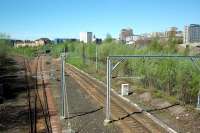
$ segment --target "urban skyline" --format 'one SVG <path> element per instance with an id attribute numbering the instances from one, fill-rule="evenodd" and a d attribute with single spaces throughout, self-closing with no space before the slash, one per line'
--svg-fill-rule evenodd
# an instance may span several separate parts
<path id="1" fill-rule="evenodd" d="M 101 38 L 105 38 L 106 34 L 109 33 L 114 37 L 118 37 L 120 29 L 128 27 L 132 27 L 134 33 L 139 34 L 160 31 L 165 31 L 169 27 L 174 26 L 181 30 L 184 30 L 184 26 L 191 24 L 196 24 L 200 23 L 200 18 L 199 9 L 200 1 L 196 0 L 180 2 L 169 0 L 168 1 L 154 0 L 154 2 L 145 0 L 139 2 L 135 2 L 128 0 L 123 1 L 115 0 L 110 0 L 108 1 L 104 0 L 100 2 L 94 2 L 90 0 L 84 1 L 68 1 L 60 0 L 55 2 L 47 0 L 40 1 L 38 0 L 30 1 L 28 2 L 24 0 L 14 1 L 9 0 L 5 0 L 1 2 L 0 7 L 2 11 L 0 12 L 1 20 L 0 32 L 9 34 L 12 38 L 21 39 L 36 39 L 42 37 L 47 37 L 52 39 L 57 38 L 79 38 L 79 32 L 84 31 L 92 31 L 97 36 Z M 187 8 L 187 12 L 184 10 Z"/>
<path id="2" fill-rule="evenodd" d="M 123 30 L 129 29 L 132 30 L 132 35 L 137 36 L 145 36 L 154 37 L 158 37 L 161 35 L 156 35 L 158 34 L 162 34 L 161 37 L 162 35 L 164 36 L 168 36 L 166 35 L 165 35 L 169 28 L 177 28 L 175 29 L 179 32 L 182 32 L 182 34 L 183 32 L 182 37 L 185 31 L 185 27 L 189 26 L 190 25 L 200 25 L 200 24 L 190 24 L 186 25 L 182 28 L 184 29 L 180 29 L 174 26 L 164 28 L 166 29 L 164 30 L 158 31 L 146 32 L 139 34 L 138 35 L 135 31 L 134 33 L 134 28 L 136 27 L 123 27 L 120 29 L 119 28 L 118 31 L 117 35 L 113 37 L 112 34 L 108 33 L 110 32 L 106 33 L 105 37 L 102 37 L 104 40 L 108 34 L 112 36 L 113 38 L 121 40 L 120 38 L 121 34 L 121 33 L 120 30 L 122 31 Z M 52 40 L 59 39 L 78 39 L 78 40 L 80 39 L 81 41 L 81 37 L 80 33 L 84 33 L 91 32 L 93 34 L 92 37 L 97 35 L 97 33 L 95 33 L 92 31 L 81 31 L 76 34 L 79 34 L 75 37 L 66 36 L 62 37 L 60 36 L 51 38 L 52 37 L 44 36 L 39 36 L 35 38 L 13 38 L 11 35 L 11 39 L 24 40 L 37 40 L 39 38 L 49 38 Z M 5 31 L 4 34 L 9 35 L 11 34 L 7 34 Z"/>

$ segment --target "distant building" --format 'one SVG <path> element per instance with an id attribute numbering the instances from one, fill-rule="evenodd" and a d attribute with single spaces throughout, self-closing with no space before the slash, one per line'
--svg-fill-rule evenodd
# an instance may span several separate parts
<path id="1" fill-rule="evenodd" d="M 31 47 L 35 46 L 36 43 L 34 42 L 36 41 L 26 40 L 23 42 L 28 46 L 33 46 Z"/>
<path id="2" fill-rule="evenodd" d="M 128 45 L 133 44 L 134 44 L 138 41 L 137 40 L 141 39 L 141 36 L 137 35 L 132 35 L 134 36 L 130 36 L 126 37 L 126 41 L 125 39 L 126 44 L 130 44 Z"/>
<path id="3" fill-rule="evenodd" d="M 35 40 L 35 42 L 36 46 L 40 46 L 45 45 L 51 43 L 51 40 L 47 38 L 42 38 Z"/>
<path id="4" fill-rule="evenodd" d="M 67 41 L 74 42 L 79 41 L 79 40 L 75 38 L 71 38 L 66 40 Z"/>
<path id="5" fill-rule="evenodd" d="M 133 30 L 130 28 L 125 28 L 127 29 L 122 29 L 120 32 L 119 38 L 120 40 L 121 41 L 125 43 L 126 42 L 126 38 L 130 36 L 133 36 Z"/>
<path id="6" fill-rule="evenodd" d="M 198 24 L 190 24 L 189 26 L 185 26 L 184 35 L 184 43 L 196 43 L 200 42 L 200 25 Z"/>
<path id="7" fill-rule="evenodd" d="M 145 33 L 141 34 L 142 37 L 147 38 L 152 38 L 152 33 Z"/>
<path id="8" fill-rule="evenodd" d="M 91 43 L 93 40 L 92 32 L 80 32 L 80 42 L 89 43 Z"/>
<path id="9" fill-rule="evenodd" d="M 96 38 L 95 41 L 96 44 L 101 44 L 102 43 L 102 39 L 100 38 Z"/>
<path id="10" fill-rule="evenodd" d="M 65 42 L 74 42 L 79 41 L 75 38 L 56 38 L 55 40 L 54 38 L 54 42 L 53 40 L 54 44 L 61 44 Z"/>
<path id="11" fill-rule="evenodd" d="M 11 40 L 11 42 L 14 46 L 15 47 L 26 47 L 27 46 L 32 47 L 45 45 L 51 43 L 51 41 L 47 38 L 41 38 L 39 39 L 34 41 L 28 40 Z"/>
<path id="12" fill-rule="evenodd" d="M 152 32 L 151 35 L 152 38 L 156 38 L 156 37 L 160 38 L 165 36 L 165 33 L 163 32 Z"/>
<path id="13" fill-rule="evenodd" d="M 183 38 L 183 31 L 177 31 L 176 36 L 177 37 Z"/>
<path id="14" fill-rule="evenodd" d="M 24 42 L 25 41 L 19 40 L 12 40 L 14 45 L 14 47 L 22 47 L 26 46 Z"/>
<path id="15" fill-rule="evenodd" d="M 165 37 L 169 38 L 174 37 L 176 37 L 177 32 L 178 28 L 174 27 L 169 27 L 165 33 Z"/>
<path id="16" fill-rule="evenodd" d="M 94 34 L 92 41 L 93 42 L 97 44 L 101 44 L 102 43 L 102 39 L 100 38 L 96 38 L 96 36 Z"/>
<path id="17" fill-rule="evenodd" d="M 14 46 L 15 47 L 20 47 L 31 46 L 33 46 L 31 47 L 36 46 L 35 42 L 30 40 L 23 40 L 25 41 L 19 40 L 13 40 Z"/>
<path id="18" fill-rule="evenodd" d="M 60 38 L 56 38 L 55 40 L 54 38 L 54 44 L 60 44 L 65 42 L 65 39 Z"/>
<path id="19" fill-rule="evenodd" d="M 148 36 L 138 35 L 132 35 L 134 36 L 130 36 L 126 38 L 126 44 L 132 45 L 130 44 L 132 44 L 136 46 L 136 45 L 139 46 L 143 46 L 150 43 L 151 39 L 152 38 Z"/>

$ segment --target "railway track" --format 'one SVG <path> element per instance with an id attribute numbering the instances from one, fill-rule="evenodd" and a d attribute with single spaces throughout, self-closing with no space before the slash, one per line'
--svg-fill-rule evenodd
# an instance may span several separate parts
<path id="1" fill-rule="evenodd" d="M 156 133 L 160 133 L 167 132 L 151 120 L 145 116 L 144 115 L 141 111 L 139 111 L 135 108 L 131 106 L 127 103 L 124 101 L 123 101 L 117 96 L 112 93 L 111 94 L 111 112 L 112 122 L 116 122 L 119 123 L 120 126 L 123 131 L 123 132 L 128 133 L 151 133 L 149 132 Z M 78 82 L 81 87 L 97 102 L 102 106 L 104 106 L 105 103 L 106 91 L 104 86 L 98 83 L 91 79 L 86 75 L 80 72 L 79 72 L 70 66 L 68 64 L 67 69 L 67 73 Z"/>
<path id="2" fill-rule="evenodd" d="M 42 56 L 38 56 L 32 64 L 26 59 L 24 59 L 25 77 L 27 92 L 27 103 L 29 115 L 29 126 L 30 124 L 29 132 L 32 133 L 43 132 L 48 133 L 52 133 L 52 129 L 50 120 L 50 116 L 48 106 L 46 91 L 45 87 L 45 83 L 42 71 L 43 69 L 43 61 Z M 40 77 L 41 87 L 41 89 L 39 89 L 39 82 L 38 77 Z M 35 76 L 35 80 L 32 79 L 32 76 Z M 35 68 L 31 68 L 31 66 L 35 66 Z M 42 91 L 42 96 L 41 94 Z"/>

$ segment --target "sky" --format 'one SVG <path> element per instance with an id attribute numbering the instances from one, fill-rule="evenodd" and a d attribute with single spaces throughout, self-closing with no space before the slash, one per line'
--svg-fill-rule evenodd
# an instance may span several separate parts
<path id="1" fill-rule="evenodd" d="M 167 27 L 175 26 L 182 30 L 183 30 L 184 26 L 190 24 L 200 24 L 200 0 L 0 0 L 0 33 L 5 33 L 9 35 L 14 39 L 36 39 L 42 37 L 47 37 L 51 39 L 58 38 L 79 38 L 79 33 L 82 31 L 92 31 L 96 37 L 104 38 L 109 33 L 114 37 L 118 37 L 119 33 L 122 28 L 131 27 L 135 34 L 139 34 L 158 31 L 165 31 Z"/>

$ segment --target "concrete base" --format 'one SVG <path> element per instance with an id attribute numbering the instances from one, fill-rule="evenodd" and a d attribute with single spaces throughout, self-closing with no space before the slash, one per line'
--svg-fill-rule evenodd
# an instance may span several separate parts
<path id="1" fill-rule="evenodd" d="M 197 107 L 196 110 L 200 111 L 200 107 Z"/>
<path id="2" fill-rule="evenodd" d="M 196 110 L 200 110 L 200 104 L 197 104 L 196 109 Z"/>
<path id="3" fill-rule="evenodd" d="M 70 129 L 63 130 L 62 133 L 75 133 L 75 131 L 73 129 L 69 128 Z"/>
<path id="4" fill-rule="evenodd" d="M 104 126 L 107 126 L 111 121 L 112 120 L 105 119 L 104 122 Z"/>
<path id="5" fill-rule="evenodd" d="M 63 116 L 60 116 L 61 121 L 62 120 L 67 118 Z"/>

